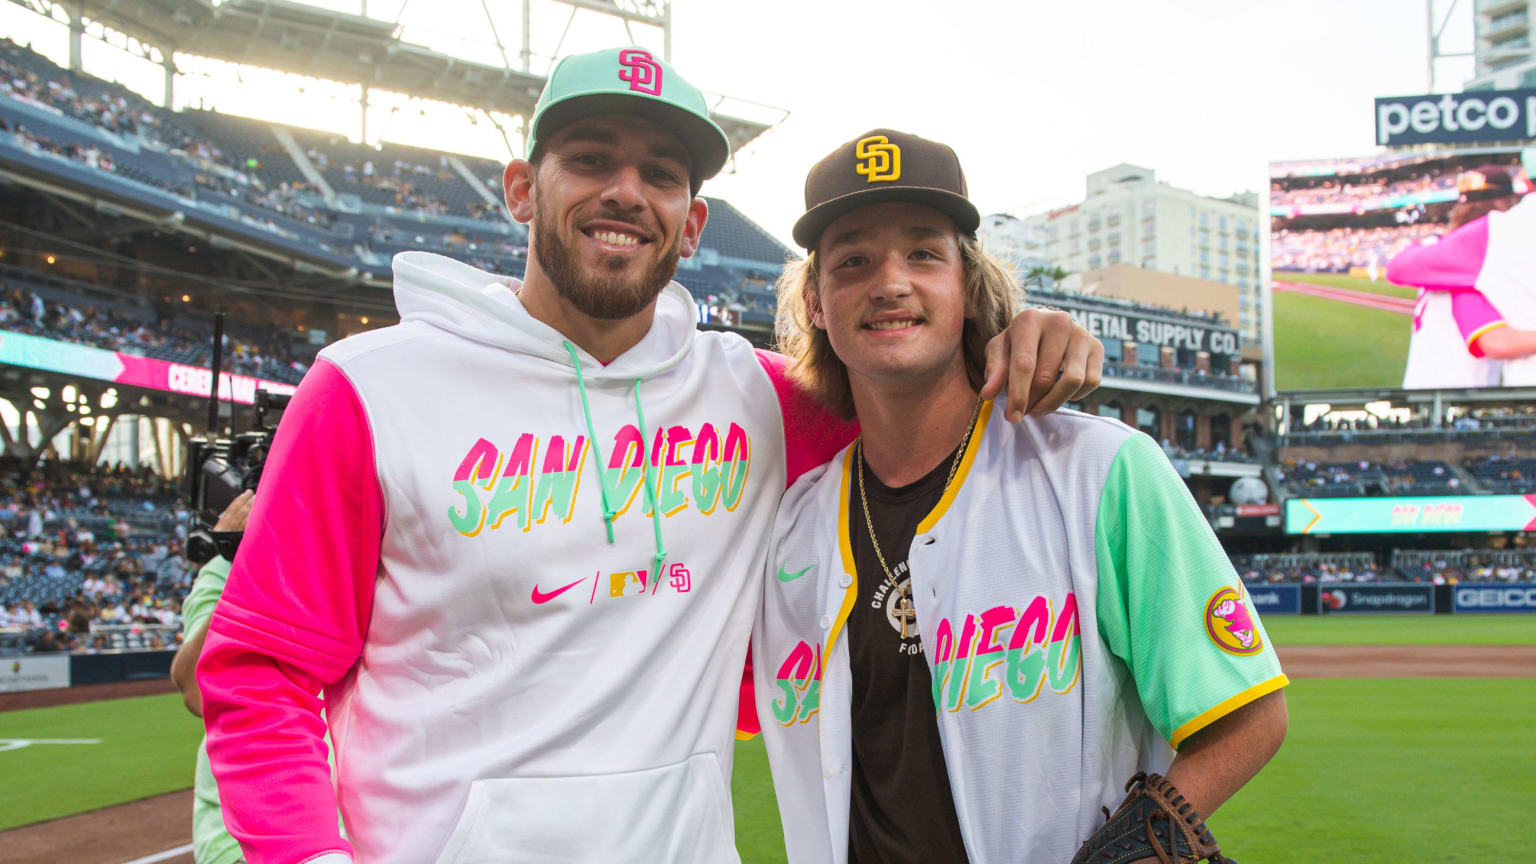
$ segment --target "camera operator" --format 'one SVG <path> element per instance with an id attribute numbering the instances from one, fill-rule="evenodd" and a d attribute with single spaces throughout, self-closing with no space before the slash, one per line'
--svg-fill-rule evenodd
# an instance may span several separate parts
<path id="1" fill-rule="evenodd" d="M 182 605 L 183 641 L 172 662 L 171 675 L 190 713 L 202 717 L 201 697 L 195 678 L 196 663 L 204 645 L 208 623 L 223 591 L 231 562 L 221 555 L 216 554 L 199 569 L 191 590 Z M 239 845 L 228 833 L 223 824 L 216 784 L 210 768 L 204 745 L 200 742 L 197 754 L 194 790 L 193 821 L 194 858 L 197 864 L 227 864 L 244 861 Z M 245 490 L 223 511 L 213 529 L 217 532 L 239 532 L 244 530 L 254 493 Z"/>
<path id="2" fill-rule="evenodd" d="M 171 664 L 171 678 L 182 694 L 187 708 L 194 715 L 202 717 L 201 697 L 195 676 L 196 665 L 206 639 L 208 623 L 223 591 L 232 563 L 222 555 L 216 554 L 199 569 L 191 590 L 182 605 L 183 641 Z M 193 828 L 194 859 L 197 864 L 237 864 L 244 861 L 238 842 L 231 837 L 224 826 L 216 783 L 210 768 L 204 744 L 200 743 L 197 755 L 194 789 Z M 239 495 L 222 513 L 213 527 L 213 532 L 242 532 L 245 528 L 254 494 L 248 490 Z"/>

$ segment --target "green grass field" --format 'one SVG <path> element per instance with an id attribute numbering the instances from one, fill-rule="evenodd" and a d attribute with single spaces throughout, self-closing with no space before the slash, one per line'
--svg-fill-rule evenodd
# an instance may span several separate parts
<path id="1" fill-rule="evenodd" d="M 1536 616 L 1518 614 L 1490 615 L 1410 615 L 1383 617 L 1341 615 L 1331 616 L 1270 616 L 1263 619 L 1264 627 L 1275 645 L 1536 645 Z"/>
<path id="2" fill-rule="evenodd" d="M 1273 297 L 1275 344 L 1276 388 L 1281 391 L 1307 389 L 1381 387 L 1401 387 L 1412 320 L 1406 315 L 1301 294 L 1276 292 Z"/>
<path id="3" fill-rule="evenodd" d="M 155 696 L 0 713 L 0 739 L 100 739 L 100 744 L 35 744 L 18 750 L 0 751 L 0 776 L 8 781 L 0 785 L 0 830 L 191 787 L 195 753 L 202 734 L 202 723 L 185 709 L 179 694 Z"/>
<path id="4" fill-rule="evenodd" d="M 1271 765 L 1210 822 L 1227 851 L 1247 864 L 1514 861 L 1536 846 L 1536 823 L 1527 812 L 1536 795 L 1536 761 L 1532 757 L 1536 719 L 1536 679 L 1315 679 L 1296 681 L 1286 690 L 1291 719 L 1287 742 Z M 102 745 L 39 745 L 0 753 L 0 775 L 12 781 L 0 792 L 0 829 L 189 787 L 199 724 L 169 695 L 0 714 L 0 738 L 102 738 Z M 1505 642 L 1529 641 L 1529 627 L 1517 616 L 1360 619 L 1276 618 L 1266 623 L 1275 642 L 1341 641 L 1362 628 L 1380 629 L 1385 644 L 1436 644 L 1474 641 L 1478 633 Z M 764 750 L 759 739 L 737 745 L 734 782 L 738 846 L 745 864 L 783 862 L 782 837 Z"/>
<path id="5" fill-rule="evenodd" d="M 1209 821 L 1226 853 L 1246 864 L 1398 864 L 1402 862 L 1520 861 L 1536 843 L 1536 821 L 1529 817 L 1529 802 L 1536 799 L 1536 761 L 1533 757 L 1536 679 L 1315 679 L 1294 682 L 1285 690 L 1291 719 L 1286 744 L 1262 773 Z M 744 864 L 784 861 L 772 788 L 760 742 L 738 744 L 735 789 L 739 846 Z"/>
<path id="6" fill-rule="evenodd" d="M 1276 280 L 1283 281 L 1314 284 L 1410 299 L 1417 298 L 1417 289 L 1410 287 L 1398 285 L 1382 280 L 1377 281 L 1334 274 L 1314 274 L 1281 272 L 1273 274 Z"/>

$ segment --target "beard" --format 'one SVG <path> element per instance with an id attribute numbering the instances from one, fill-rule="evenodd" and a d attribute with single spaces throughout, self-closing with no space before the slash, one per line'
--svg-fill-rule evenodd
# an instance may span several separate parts
<path id="1" fill-rule="evenodd" d="M 577 259 L 576 250 L 560 238 L 555 217 L 538 204 L 534 221 L 534 254 L 555 287 L 557 294 L 577 310 L 590 317 L 603 320 L 617 320 L 635 316 L 656 299 L 675 273 L 681 250 L 681 236 L 650 265 L 633 278 L 623 275 L 631 263 L 625 255 L 615 254 L 601 259 L 596 274 L 585 274 Z M 604 213 L 602 218 L 634 224 L 631 220 Z"/>

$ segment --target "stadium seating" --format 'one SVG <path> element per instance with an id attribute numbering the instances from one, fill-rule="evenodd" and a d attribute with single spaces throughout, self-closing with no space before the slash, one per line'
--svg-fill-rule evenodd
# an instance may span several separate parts
<path id="1" fill-rule="evenodd" d="M 1286 582 L 1353 581 L 1392 581 L 1393 574 L 1384 574 L 1371 552 L 1347 552 L 1343 553 L 1293 553 L 1238 555 L 1231 556 L 1233 566 L 1247 585 Z"/>

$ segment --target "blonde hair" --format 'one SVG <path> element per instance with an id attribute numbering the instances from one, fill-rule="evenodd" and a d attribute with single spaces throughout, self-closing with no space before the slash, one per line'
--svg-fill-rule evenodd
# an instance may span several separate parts
<path id="1" fill-rule="evenodd" d="M 775 324 L 777 349 L 790 359 L 789 374 L 818 400 L 845 418 L 853 418 L 855 410 L 846 366 L 835 354 L 826 332 L 812 323 L 819 308 L 819 261 L 814 249 L 803 259 L 788 261 L 776 285 L 778 304 Z M 976 238 L 961 236 L 960 244 L 966 303 L 965 321 L 962 333 L 962 352 L 971 386 L 979 390 L 984 381 L 986 345 L 991 338 L 1004 330 L 1011 322 L 1021 290 L 1003 263 L 983 250 Z"/>

